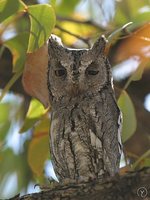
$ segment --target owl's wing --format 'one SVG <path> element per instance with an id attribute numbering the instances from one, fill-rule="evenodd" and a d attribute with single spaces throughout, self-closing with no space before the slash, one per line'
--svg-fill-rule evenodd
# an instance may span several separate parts
<path id="1" fill-rule="evenodd" d="M 102 116 L 101 119 L 102 123 L 101 128 L 101 132 L 99 136 L 101 138 L 103 151 L 103 158 L 106 171 L 108 171 L 111 176 L 118 172 L 119 168 L 120 159 L 122 150 L 121 137 L 121 132 L 122 116 L 120 111 L 118 107 L 115 99 L 113 93 L 112 93 L 107 90 L 106 92 L 101 95 L 103 106 L 100 108 L 102 109 L 100 115 Z"/>

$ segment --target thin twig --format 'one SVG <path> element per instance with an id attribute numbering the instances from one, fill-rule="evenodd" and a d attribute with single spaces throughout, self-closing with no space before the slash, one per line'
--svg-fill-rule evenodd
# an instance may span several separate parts
<path id="1" fill-rule="evenodd" d="M 90 45 L 91 46 L 88 38 L 84 38 L 67 30 L 63 28 L 58 25 L 57 25 L 54 27 L 62 31 L 63 32 L 64 32 L 77 38 L 87 44 L 90 49 Z"/>

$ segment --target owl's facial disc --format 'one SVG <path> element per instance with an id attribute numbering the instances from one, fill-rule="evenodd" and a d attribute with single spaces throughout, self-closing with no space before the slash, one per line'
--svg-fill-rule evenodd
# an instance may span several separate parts
<path id="1" fill-rule="evenodd" d="M 49 41 L 48 49 L 49 61 L 49 87 L 51 91 L 52 96 L 56 99 L 60 99 L 67 96 L 71 97 L 85 96 L 92 93 L 96 94 L 101 91 L 103 87 L 110 83 L 111 74 L 109 73 L 110 69 L 110 66 L 105 56 L 104 51 L 106 45 L 106 41 L 104 37 L 99 38 L 92 48 L 88 49 L 71 49 L 64 47 L 62 43 L 59 42 L 52 37 L 51 37 Z"/>

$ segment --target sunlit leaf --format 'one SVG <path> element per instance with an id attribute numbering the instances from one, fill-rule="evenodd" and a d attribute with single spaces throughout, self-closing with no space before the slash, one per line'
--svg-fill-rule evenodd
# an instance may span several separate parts
<path id="1" fill-rule="evenodd" d="M 135 132 L 137 124 L 136 119 L 135 111 L 132 101 L 126 91 L 122 91 L 122 92 L 118 100 L 118 104 L 122 112 L 123 116 L 123 121 L 122 134 L 122 138 L 123 142 L 127 141 Z"/>
<path id="2" fill-rule="evenodd" d="M 31 27 L 29 41 L 28 52 L 32 52 L 43 45 L 46 42 L 50 35 L 55 24 L 56 19 L 55 18 L 55 14 L 53 9 L 52 6 L 51 6 L 47 4 L 43 4 L 39 5 L 33 5 L 28 7 L 28 11 L 31 23 Z"/>
<path id="3" fill-rule="evenodd" d="M 22 70 L 26 59 L 26 53 L 28 45 L 28 41 L 29 35 L 28 33 L 22 33 L 18 35 L 9 40 L 5 41 L 5 46 L 9 48 L 12 53 L 13 57 L 13 72 L 16 72 L 21 70 L 21 68 Z"/>
<path id="4" fill-rule="evenodd" d="M 43 176 L 44 164 L 47 159 L 48 159 L 49 151 L 49 141 L 48 132 L 39 132 L 35 134 L 34 133 L 34 137 L 31 142 L 29 146 L 28 155 L 28 162 L 33 172 L 38 176 Z"/>
<path id="5" fill-rule="evenodd" d="M 78 23 L 74 23 L 66 21 L 59 23 L 60 27 L 63 28 L 63 29 L 68 31 L 79 36 L 83 36 L 83 38 L 86 38 L 91 37 L 95 34 L 97 33 L 97 29 L 96 27 L 92 27 L 86 24 L 83 24 L 85 23 L 79 25 Z M 72 35 L 65 32 L 58 30 L 60 29 L 55 29 L 55 31 L 54 33 L 59 36 L 60 36 L 62 40 L 66 45 L 70 46 L 75 43 L 77 42 L 78 38 L 73 36 Z M 80 21 L 84 21 L 84 19 L 82 15 L 73 15 L 72 18 L 75 19 L 79 20 Z M 82 45 L 82 48 L 84 44 L 86 48 L 88 46 L 85 43 L 81 44 L 79 42 L 79 46 Z"/>
<path id="6" fill-rule="evenodd" d="M 24 123 L 21 129 L 20 128 L 20 133 L 22 133 L 33 127 L 36 122 L 44 115 L 47 111 L 39 101 L 35 99 L 32 99 L 30 103 L 29 109 L 26 116 Z"/>
<path id="7" fill-rule="evenodd" d="M 0 3 L 0 23 L 7 18 L 15 13 L 19 10 L 25 8 L 23 3 L 19 0 L 1 0 Z"/>
<path id="8" fill-rule="evenodd" d="M 32 118 L 39 117 L 45 113 L 46 111 L 43 106 L 38 100 L 34 99 L 31 100 L 31 101 L 27 115 L 28 118 Z"/>

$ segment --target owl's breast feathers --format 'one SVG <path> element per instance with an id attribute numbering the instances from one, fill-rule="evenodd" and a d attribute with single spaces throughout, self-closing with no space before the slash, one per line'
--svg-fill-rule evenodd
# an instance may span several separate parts
<path id="1" fill-rule="evenodd" d="M 67 106 L 60 108 L 54 110 L 52 114 L 51 135 L 51 145 L 52 157 L 54 164 L 56 173 L 61 179 L 66 178 L 76 179 L 81 178 L 102 178 L 106 175 L 113 175 L 117 172 L 119 168 L 120 154 L 120 142 L 118 139 L 118 133 L 119 129 L 118 120 L 120 116 L 120 112 L 118 108 L 114 98 L 108 91 L 101 93 L 97 94 L 94 98 L 90 97 L 83 97 L 80 99 L 71 99 Z"/>

